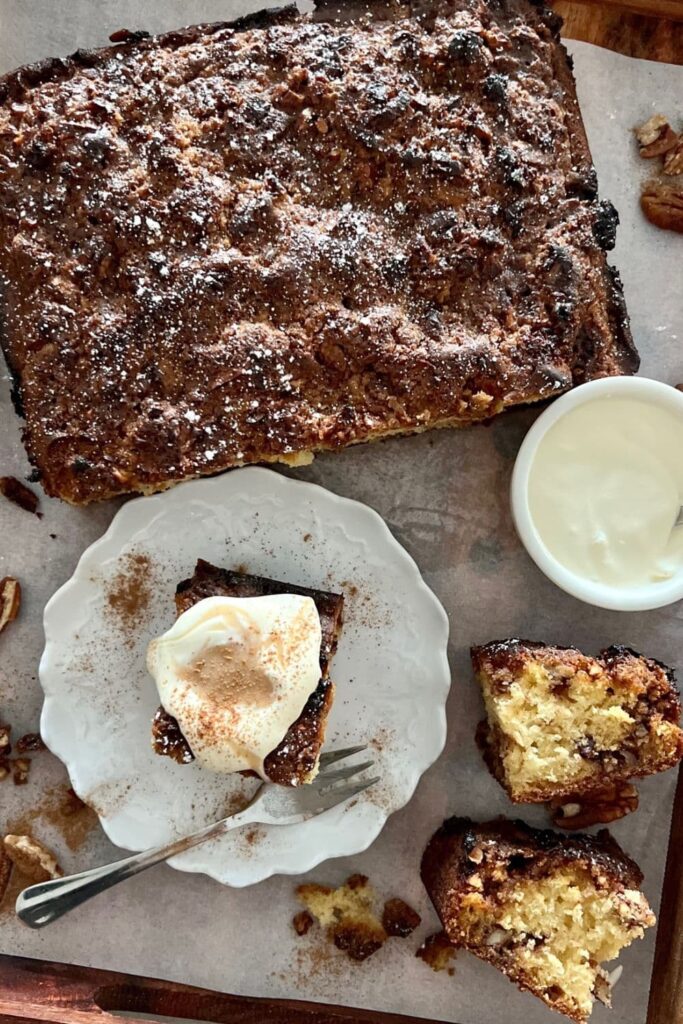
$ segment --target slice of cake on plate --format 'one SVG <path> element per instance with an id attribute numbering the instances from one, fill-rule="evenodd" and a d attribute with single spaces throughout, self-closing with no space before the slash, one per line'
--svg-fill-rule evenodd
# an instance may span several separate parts
<path id="1" fill-rule="evenodd" d="M 178 618 L 170 630 L 150 645 L 148 664 L 163 701 L 153 720 L 152 739 L 155 751 L 185 765 L 194 760 L 213 771 L 251 771 L 272 782 L 290 786 L 310 782 L 316 774 L 335 688 L 327 674 L 341 631 L 344 596 L 216 567 L 200 559 L 192 577 L 178 584 L 175 601 Z"/>
<path id="2" fill-rule="evenodd" d="M 609 1005 L 611 987 L 618 975 L 603 967 L 656 921 L 640 886 L 643 874 L 605 829 L 595 835 L 565 835 L 533 829 L 520 822 L 502 819 L 482 824 L 455 817 L 446 821 L 429 842 L 422 861 L 422 878 L 450 941 L 497 967 L 520 988 L 532 992 L 552 1008 L 583 1024 L 591 1014 L 595 997 Z"/>

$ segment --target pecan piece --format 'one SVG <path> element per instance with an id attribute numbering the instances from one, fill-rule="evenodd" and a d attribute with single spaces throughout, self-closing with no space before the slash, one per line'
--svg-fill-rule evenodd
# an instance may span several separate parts
<path id="1" fill-rule="evenodd" d="M 11 726 L 7 725 L 0 725 L 0 757 L 5 758 L 10 754 L 12 749 L 11 744 Z"/>
<path id="2" fill-rule="evenodd" d="M 11 875 L 13 865 L 12 861 L 5 851 L 4 847 L 0 846 L 0 902 L 3 900 Z"/>
<path id="3" fill-rule="evenodd" d="M 0 633 L 11 622 L 17 617 L 20 608 L 21 600 L 21 588 L 18 580 L 12 577 L 5 577 L 0 582 Z"/>
<path id="4" fill-rule="evenodd" d="M 660 114 L 655 114 L 646 122 L 634 130 L 640 147 L 640 156 L 648 160 L 664 154 L 676 145 L 679 137 L 672 129 L 666 117 Z"/>
<path id="5" fill-rule="evenodd" d="M 308 911 L 304 910 L 295 915 L 292 920 L 292 924 L 297 935 L 302 936 L 308 932 L 314 923 L 314 919 Z"/>
<path id="6" fill-rule="evenodd" d="M 17 753 L 22 754 L 41 751 L 46 749 L 41 737 L 39 733 L 28 733 L 19 738 L 16 744 L 16 749 Z"/>
<path id="7" fill-rule="evenodd" d="M 0 477 L 0 493 L 17 506 L 33 514 L 40 516 L 38 510 L 39 500 L 37 495 L 20 481 L 14 477 L 8 476 Z"/>
<path id="8" fill-rule="evenodd" d="M 663 229 L 683 232 L 683 188 L 656 181 L 651 181 L 645 184 L 641 196 L 641 207 L 645 215 L 650 222 Z"/>
<path id="9" fill-rule="evenodd" d="M 31 759 L 24 757 L 17 758 L 12 762 L 13 781 L 15 785 L 24 785 L 27 783 L 30 771 L 31 763 Z"/>
<path id="10" fill-rule="evenodd" d="M 33 882 L 41 882 L 63 876 L 63 872 L 54 855 L 43 843 L 28 835 L 6 835 L 3 840 L 5 852 L 21 874 Z"/>
<path id="11" fill-rule="evenodd" d="M 611 998 L 613 988 L 623 973 L 623 965 L 619 965 L 610 973 L 599 967 L 596 976 L 594 988 L 594 994 L 596 999 L 609 1008 L 612 1006 Z"/>
<path id="12" fill-rule="evenodd" d="M 668 151 L 665 157 L 663 167 L 663 174 L 671 176 L 683 174 L 683 138 L 679 138 L 675 146 Z"/>
<path id="13" fill-rule="evenodd" d="M 605 824 L 619 819 L 636 810 L 638 806 L 638 794 L 635 786 L 627 782 L 616 782 L 605 786 L 602 790 L 594 792 L 587 796 L 577 795 L 553 799 L 549 804 L 554 825 L 567 830 L 582 829 L 598 823 Z"/>

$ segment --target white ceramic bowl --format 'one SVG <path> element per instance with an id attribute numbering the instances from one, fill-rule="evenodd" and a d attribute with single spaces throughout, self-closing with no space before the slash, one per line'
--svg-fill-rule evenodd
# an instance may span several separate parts
<path id="1" fill-rule="evenodd" d="M 683 572 L 668 581 L 629 587 L 617 587 L 598 583 L 575 574 L 559 563 L 542 541 L 530 514 L 528 498 L 529 475 L 541 441 L 552 426 L 571 410 L 584 403 L 613 397 L 630 398 L 656 405 L 683 419 L 683 393 L 669 385 L 647 378 L 622 376 L 605 378 L 587 383 L 562 396 L 541 414 L 527 434 L 520 448 L 513 471 L 511 486 L 511 500 L 513 517 L 518 534 L 528 553 L 545 575 L 566 592 L 593 606 L 622 611 L 643 611 L 671 604 L 683 598 Z"/>

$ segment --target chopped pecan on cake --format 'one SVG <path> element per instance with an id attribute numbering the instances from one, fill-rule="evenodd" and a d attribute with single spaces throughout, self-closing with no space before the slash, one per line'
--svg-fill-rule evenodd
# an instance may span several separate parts
<path id="1" fill-rule="evenodd" d="M 478 739 L 487 764 L 514 803 L 553 801 L 553 807 L 580 805 L 574 813 L 556 814 L 555 823 L 561 825 L 581 812 L 586 825 L 592 808 L 593 822 L 613 820 L 637 806 L 637 795 L 614 786 L 633 778 L 654 774 L 676 765 L 683 756 L 683 732 L 679 724 L 681 708 L 672 670 L 623 646 L 611 646 L 594 659 L 575 649 L 513 639 L 471 648 L 472 665 L 483 694 L 488 718 L 478 728 Z"/>
<path id="2" fill-rule="evenodd" d="M 614 242 L 616 211 L 601 201 L 558 18 L 536 0 L 442 0 L 326 5 L 308 15 L 292 6 L 223 24 L 195 26 L 158 36 L 118 35 L 119 45 L 34 64 L 0 79 L 0 338 L 14 379 L 17 408 L 26 416 L 25 445 L 48 493 L 78 504 L 132 491 L 151 492 L 189 478 L 256 461 L 308 462 L 314 452 L 440 426 L 461 426 L 488 419 L 509 406 L 550 398 L 590 378 L 633 372 L 638 367 L 618 276 L 604 256 Z"/>
<path id="3" fill-rule="evenodd" d="M 552 1008 L 582 1024 L 589 1019 L 595 997 L 609 1003 L 611 975 L 602 966 L 656 922 L 640 886 L 643 874 L 605 829 L 595 835 L 565 835 L 533 829 L 520 822 L 501 819 L 479 825 L 465 818 L 451 818 L 438 830 L 427 847 L 422 862 L 422 878 L 451 943 L 494 965 L 521 988 L 532 992 Z"/>
<path id="4" fill-rule="evenodd" d="M 342 626 L 343 596 L 216 567 L 199 558 L 192 577 L 181 582 L 177 587 L 175 600 L 178 616 L 204 598 L 220 596 L 243 598 L 280 594 L 295 594 L 312 598 L 320 617 L 321 631 L 320 665 L 321 678 L 317 688 L 310 696 L 299 718 L 292 724 L 282 741 L 265 759 L 264 768 L 270 781 L 283 785 L 297 785 L 312 780 L 316 773 L 325 735 L 327 720 L 334 697 L 334 686 L 328 676 L 330 662 L 336 649 Z M 188 764 L 195 758 L 176 720 L 160 706 L 152 723 L 152 740 L 155 753 L 171 757 L 180 764 Z"/>

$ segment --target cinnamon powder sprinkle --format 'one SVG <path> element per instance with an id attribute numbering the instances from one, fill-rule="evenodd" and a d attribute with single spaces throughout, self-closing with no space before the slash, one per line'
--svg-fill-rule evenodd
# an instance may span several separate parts
<path id="1" fill-rule="evenodd" d="M 127 631 L 133 630 L 142 623 L 151 599 L 151 589 L 149 579 L 151 567 L 151 559 L 145 554 L 130 554 L 125 557 L 123 566 L 111 583 L 107 596 L 108 606 L 117 618 L 121 627 Z"/>
<path id="2" fill-rule="evenodd" d="M 64 785 L 58 785 L 48 788 L 39 802 L 8 823 L 7 829 L 12 832 L 21 834 L 28 833 L 33 834 L 37 822 L 47 823 L 57 831 L 70 851 L 76 852 L 83 846 L 98 823 L 97 814 L 77 796 L 71 787 Z"/>

